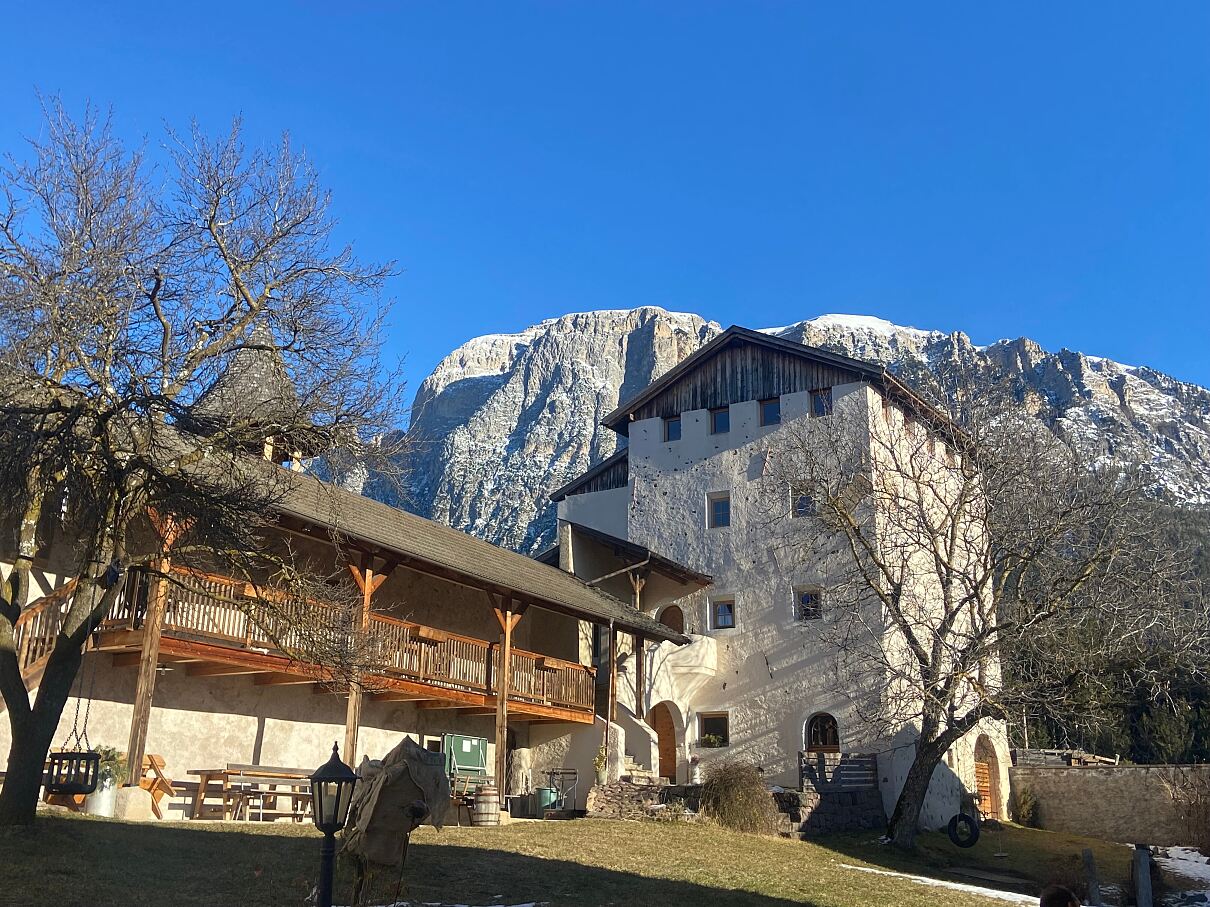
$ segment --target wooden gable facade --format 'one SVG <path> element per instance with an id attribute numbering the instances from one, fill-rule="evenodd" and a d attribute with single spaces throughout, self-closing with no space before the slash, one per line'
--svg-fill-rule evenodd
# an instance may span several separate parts
<path id="1" fill-rule="evenodd" d="M 846 357 L 754 331 L 733 326 L 672 369 L 631 400 L 625 402 L 603 420 L 604 425 L 626 436 L 630 422 L 656 417 L 669 418 L 693 410 L 718 408 L 742 402 L 775 398 L 786 394 L 819 389 L 865 380 L 879 380 L 883 374 L 880 368 Z"/>

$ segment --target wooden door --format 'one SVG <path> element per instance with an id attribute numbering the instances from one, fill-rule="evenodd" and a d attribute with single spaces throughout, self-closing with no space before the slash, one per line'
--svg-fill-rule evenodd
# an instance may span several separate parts
<path id="1" fill-rule="evenodd" d="M 979 797 L 979 810 L 986 815 L 995 815 L 995 810 L 992 795 L 991 768 L 987 762 L 977 761 L 975 765 L 975 772 L 977 792 Z"/>
<path id="2" fill-rule="evenodd" d="M 669 707 L 664 703 L 659 703 L 652 709 L 651 722 L 658 739 L 659 765 L 659 776 L 676 784 L 677 754 L 675 724 Z"/>

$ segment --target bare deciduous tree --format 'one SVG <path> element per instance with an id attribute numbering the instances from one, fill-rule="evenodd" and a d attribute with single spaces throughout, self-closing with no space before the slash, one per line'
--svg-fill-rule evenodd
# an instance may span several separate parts
<path id="1" fill-rule="evenodd" d="M 285 141 L 272 151 L 245 148 L 237 121 L 228 135 L 212 141 L 195 128 L 187 135 L 169 135 L 162 166 L 153 168 L 143 152 L 128 150 L 92 110 L 76 123 L 55 100 L 45 105 L 45 135 L 0 171 L 0 414 L 0 528 L 14 564 L 0 589 L 0 686 L 12 732 L 6 782 L 0 795 L 0 825 L 32 822 L 44 759 L 79 665 L 86 636 L 121 594 L 112 576 L 171 554 L 177 562 L 235 563 L 251 576 L 276 576 L 277 601 L 314 594 L 280 558 L 260 559 L 262 531 L 293 475 L 269 461 L 306 459 L 336 478 L 390 462 L 389 434 L 402 409 L 401 384 L 381 369 L 378 344 L 384 311 L 376 301 L 390 266 L 361 263 L 349 247 L 334 246 L 329 200 L 310 164 Z M 79 542 L 75 560 L 67 569 L 78 581 L 33 702 L 24 685 L 15 645 L 15 626 L 30 601 L 30 573 L 44 532 L 52 525 Z M 186 530 L 158 540 L 146 531 L 150 512 L 169 515 Z"/>
<path id="2" fill-rule="evenodd" d="M 1156 645 L 1196 662 L 1208 639 L 1205 614 L 1181 604 L 1182 555 L 1164 543 L 1149 516 L 1152 505 L 1133 476 L 1089 461 L 1018 407 L 997 405 L 994 393 L 954 390 L 955 412 L 946 415 L 921 405 L 870 407 L 864 394 L 838 400 L 834 415 L 790 422 L 765 474 L 781 540 L 825 576 L 824 612 L 816 627 L 822 642 L 835 652 L 837 692 L 849 697 L 861 719 L 884 739 L 911 732 L 916 750 L 887 832 L 899 847 L 912 847 L 929 782 L 948 749 L 987 720 L 1019 718 L 1023 709 L 1072 714 L 1090 705 L 1072 698 L 1070 690 L 1095 690 L 1109 666 L 1146 666 Z"/>

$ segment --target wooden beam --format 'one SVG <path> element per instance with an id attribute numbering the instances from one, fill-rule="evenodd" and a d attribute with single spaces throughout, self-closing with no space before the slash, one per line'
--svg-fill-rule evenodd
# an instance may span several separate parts
<path id="1" fill-rule="evenodd" d="M 636 668 L 635 673 L 635 697 L 636 711 L 638 720 L 643 721 L 646 714 L 645 689 L 645 640 L 641 634 L 634 634 L 633 638 L 634 646 L 634 655 Z"/>
<path id="2" fill-rule="evenodd" d="M 417 707 L 424 710 L 449 710 L 472 709 L 487 709 L 487 704 L 470 705 L 466 702 L 442 700 L 433 700 L 435 701 L 420 702 Z M 488 709 L 489 713 L 495 713 L 495 709 Z M 492 697 L 483 697 L 484 701 Z"/>
<path id="3" fill-rule="evenodd" d="M 142 655 L 141 651 L 124 651 L 122 652 L 115 652 L 112 656 L 112 666 L 116 668 L 138 666 L 142 660 Z"/>
<path id="4" fill-rule="evenodd" d="M 346 714 L 345 742 L 343 757 L 346 764 L 355 765 L 357 741 L 361 717 L 363 694 L 361 678 L 353 676 L 350 683 Z M 359 624 L 363 631 L 368 628 L 372 596 L 385 577 L 376 578 L 373 568 L 373 557 L 367 554 L 362 556 L 359 565 L 349 564 L 348 567 L 362 595 L 362 604 Z"/>
<path id="5" fill-rule="evenodd" d="M 609 699 L 607 717 L 610 722 L 616 721 L 617 715 L 617 632 L 611 625 L 609 636 Z"/>
<path id="6" fill-rule="evenodd" d="M 404 701 L 421 702 L 438 701 L 436 696 L 424 696 L 418 694 L 392 690 L 374 692 L 370 698 L 374 701 Z"/>
<path id="7" fill-rule="evenodd" d="M 495 774 L 496 786 L 502 798 L 508 794 L 507 761 L 507 728 L 511 679 L 512 634 L 524 610 L 524 606 L 513 610 L 516 604 L 510 599 L 501 599 L 499 605 L 493 609 L 501 626 L 502 631 L 500 639 L 498 677 L 493 678 L 496 695 L 495 745 Z"/>
<path id="8" fill-rule="evenodd" d="M 199 664 L 192 664 L 186 667 L 186 674 L 190 677 L 217 677 L 268 673 L 266 669 L 244 665 L 220 663 L 214 664 L 201 663 Z"/>
<path id="9" fill-rule="evenodd" d="M 167 574 L 171 566 L 169 554 L 179 538 L 188 530 L 190 524 L 181 522 L 170 515 L 162 515 L 150 509 L 148 515 L 159 538 L 159 557 L 151 563 L 154 574 L 150 584 L 146 613 L 144 618 L 135 691 L 127 749 L 127 764 L 140 766 L 146 750 L 147 735 L 154 692 L 168 592 Z M 137 785 L 140 779 L 138 772 L 131 772 L 126 784 Z"/>
<path id="10" fill-rule="evenodd" d="M 254 685 L 296 685 L 309 684 L 315 682 L 312 677 L 295 674 L 272 672 L 274 673 L 264 673 L 254 677 Z"/>

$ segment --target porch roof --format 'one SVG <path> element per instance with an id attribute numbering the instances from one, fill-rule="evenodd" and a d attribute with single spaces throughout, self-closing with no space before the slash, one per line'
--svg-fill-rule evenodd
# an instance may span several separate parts
<path id="1" fill-rule="evenodd" d="M 642 562 L 655 571 L 683 585 L 692 583 L 704 588 L 713 584 L 712 576 L 702 573 L 655 552 L 650 548 L 574 521 L 568 521 L 576 533 L 588 537 L 605 546 L 613 549 L 615 555 L 624 556 L 636 563 Z M 558 565 L 558 545 L 554 545 L 534 557 L 544 563 Z"/>
<path id="2" fill-rule="evenodd" d="M 506 595 L 535 606 L 599 624 L 613 623 L 619 631 L 639 634 L 648 639 L 684 644 L 690 639 L 619 600 L 592 587 L 568 573 L 518 553 L 500 547 L 450 527 L 389 506 L 309 476 L 281 470 L 290 481 L 276 508 L 279 512 L 340 533 L 406 565 L 427 566 L 463 584 Z"/>

